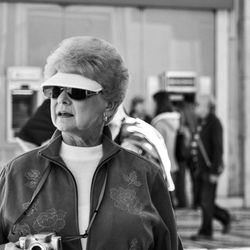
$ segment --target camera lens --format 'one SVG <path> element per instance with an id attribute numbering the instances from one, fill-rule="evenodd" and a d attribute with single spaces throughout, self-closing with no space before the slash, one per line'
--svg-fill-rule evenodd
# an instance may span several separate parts
<path id="1" fill-rule="evenodd" d="M 29 249 L 31 250 L 41 250 L 43 249 L 39 246 L 33 246 L 33 247 Z"/>
<path id="2" fill-rule="evenodd" d="M 41 250 L 43 249 L 39 246 L 35 246 L 30 249 L 32 250 Z"/>
<path id="3" fill-rule="evenodd" d="M 45 248 L 41 246 L 37 245 L 35 245 L 31 247 L 30 246 L 29 250 L 44 250 Z"/>

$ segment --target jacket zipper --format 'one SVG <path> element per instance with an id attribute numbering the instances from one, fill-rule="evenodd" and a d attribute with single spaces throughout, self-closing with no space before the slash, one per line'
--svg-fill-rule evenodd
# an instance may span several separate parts
<path id="1" fill-rule="evenodd" d="M 69 169 L 65 166 L 59 162 L 56 161 L 42 154 L 43 158 L 44 157 L 55 164 L 60 166 L 70 174 L 75 186 L 75 194 L 77 198 L 76 199 L 75 207 L 76 211 L 75 212 L 77 216 L 76 216 L 77 234 L 80 235 L 79 228 L 79 223 L 78 204 L 78 191 L 75 179 L 73 175 Z M 91 184 L 90 200 L 90 204 L 89 221 L 91 216 L 91 211 L 93 210 L 93 206 L 92 202 L 93 198 L 93 188 L 95 184 L 97 174 L 102 167 L 112 158 L 121 150 L 118 150 L 118 151 L 114 153 L 98 165 L 94 173 Z M 88 244 L 89 234 L 88 237 L 86 239 L 86 250 L 88 249 Z"/>
<path id="2" fill-rule="evenodd" d="M 76 207 L 75 205 L 76 220 L 77 230 L 77 234 L 80 235 L 79 228 L 78 206 L 78 191 L 75 179 L 73 175 L 69 169 L 65 166 L 59 162 L 56 161 L 51 159 L 51 158 L 46 157 L 48 156 L 43 155 L 44 157 L 55 164 L 60 166 L 69 173 L 74 183 L 75 189 L 75 197 L 76 195 L 75 203 Z"/>
<path id="3" fill-rule="evenodd" d="M 95 185 L 97 174 L 102 167 L 112 158 L 121 150 L 119 150 L 113 154 L 106 159 L 99 165 L 97 167 L 94 173 L 91 184 L 90 201 L 90 205 L 89 220 L 91 217 L 91 213 L 93 209 L 93 190 Z M 88 237 L 85 239 L 87 240 L 86 245 L 86 250 L 88 250 L 89 247 L 88 246 L 89 235 L 90 236 L 89 234 Z"/>

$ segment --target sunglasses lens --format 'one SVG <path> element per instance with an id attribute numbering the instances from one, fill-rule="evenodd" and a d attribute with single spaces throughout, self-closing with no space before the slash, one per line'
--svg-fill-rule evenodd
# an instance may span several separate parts
<path id="1" fill-rule="evenodd" d="M 71 98 L 75 100 L 84 100 L 86 97 L 86 91 L 81 89 L 71 88 L 71 90 L 70 88 L 68 92 L 67 90 L 67 92 L 70 97 Z"/>
<path id="2" fill-rule="evenodd" d="M 52 93 L 51 97 L 53 98 L 57 98 L 59 96 L 63 90 L 62 88 L 58 87 L 53 87 L 52 89 Z"/>
<path id="3" fill-rule="evenodd" d="M 57 98 L 60 94 L 62 91 L 60 87 L 51 86 L 47 86 L 43 88 L 43 92 L 45 96 L 45 97 L 50 98 Z"/>
<path id="4" fill-rule="evenodd" d="M 98 92 L 94 92 L 82 89 L 72 88 L 67 88 L 66 91 L 69 97 L 74 100 L 83 100 L 87 98 L 88 97 L 98 94 Z M 45 97 L 50 98 L 58 98 L 58 97 L 65 88 L 56 86 L 45 86 L 47 87 L 43 87 L 43 92 L 45 96 Z"/>

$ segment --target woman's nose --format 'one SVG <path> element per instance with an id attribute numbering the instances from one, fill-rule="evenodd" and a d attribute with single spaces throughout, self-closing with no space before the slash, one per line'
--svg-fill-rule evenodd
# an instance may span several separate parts
<path id="1" fill-rule="evenodd" d="M 57 99 L 57 102 L 60 103 L 66 104 L 70 103 L 71 100 L 70 99 L 67 93 L 66 89 L 63 89 L 63 90 L 60 94 Z"/>

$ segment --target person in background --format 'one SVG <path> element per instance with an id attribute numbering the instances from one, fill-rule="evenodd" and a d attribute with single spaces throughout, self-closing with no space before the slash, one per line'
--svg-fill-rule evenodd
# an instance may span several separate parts
<path id="1" fill-rule="evenodd" d="M 184 113 L 182 112 L 181 105 L 179 105 L 178 110 L 180 114 L 180 126 L 177 132 L 175 144 L 175 158 L 176 160 L 178 165 L 178 169 L 176 173 L 176 178 L 175 182 L 176 186 L 176 195 L 178 202 L 178 206 L 177 204 L 176 208 L 187 208 L 188 206 L 188 202 L 186 190 L 187 185 L 186 184 L 186 176 L 187 162 L 189 158 L 189 147 L 190 143 L 191 135 L 188 128 L 186 124 Z"/>
<path id="2" fill-rule="evenodd" d="M 25 152 L 30 150 L 41 145 L 50 139 L 56 129 L 52 122 L 51 118 L 50 109 L 50 99 L 45 99 L 42 104 L 38 107 L 34 114 L 30 117 L 17 134 L 16 140 Z"/>
<path id="3" fill-rule="evenodd" d="M 140 119 L 145 121 L 145 122 L 149 123 L 151 122 L 151 118 L 147 113 L 145 109 L 145 102 L 144 98 L 140 97 L 141 96 L 137 96 L 132 99 L 131 104 L 129 115 L 130 116 L 134 118 L 140 118 Z"/>
<path id="4" fill-rule="evenodd" d="M 171 173 L 175 184 L 176 182 L 176 174 L 178 170 L 178 164 L 175 155 L 176 138 L 178 130 L 180 127 L 180 113 L 176 112 L 169 98 L 169 94 L 165 91 L 160 91 L 152 95 L 155 103 L 155 116 L 152 120 L 151 124 L 160 132 L 163 137 L 168 151 L 169 157 L 171 164 Z M 176 191 L 172 193 L 172 200 L 174 207 L 178 206 L 178 201 L 176 195 Z"/>
<path id="5" fill-rule="evenodd" d="M 213 97 L 210 95 L 197 95 L 195 112 L 198 118 L 195 132 L 192 143 L 192 158 L 193 162 L 196 167 L 195 172 L 196 189 L 198 193 L 198 203 L 201 208 L 202 214 L 202 219 L 200 227 L 197 234 L 191 236 L 191 240 L 212 239 L 213 235 L 213 218 L 217 219 L 223 226 L 222 233 L 228 233 L 230 229 L 230 223 L 231 221 L 229 212 L 227 210 L 220 207 L 215 203 L 216 197 L 216 191 L 220 174 L 221 174 L 223 163 L 223 131 L 221 123 L 214 111 L 215 106 Z"/>
<path id="6" fill-rule="evenodd" d="M 193 169 L 192 162 L 190 158 L 190 146 L 191 138 L 196 126 L 195 103 L 195 97 L 194 93 L 189 94 L 185 93 L 182 100 L 175 101 L 173 104 L 180 114 L 181 116 L 180 123 L 180 127 L 177 134 L 176 143 L 176 151 L 175 155 L 178 163 L 179 168 L 176 175 L 176 194 L 178 198 L 178 208 L 184 208 L 189 206 L 189 201 L 186 190 L 187 186 L 186 181 L 186 170 L 189 170 L 191 179 L 191 208 L 197 208 L 197 204 L 195 194 L 195 183 L 193 180 Z"/>
<path id="7" fill-rule="evenodd" d="M 62 238 L 62 249 L 67 250 L 141 249 L 146 250 L 183 250 L 182 244 L 177 232 L 175 219 L 167 185 L 160 170 L 156 165 L 134 153 L 122 148 L 113 141 L 108 126 L 125 96 L 129 78 L 128 71 L 123 60 L 114 46 L 103 40 L 91 37 L 80 36 L 66 39 L 59 46 L 48 58 L 45 68 L 45 80 L 42 84 L 44 95 L 50 99 L 51 118 L 54 125 L 57 129 L 47 144 L 19 156 L 10 161 L 3 169 L 0 176 L 0 249 L 11 250 L 20 249 L 19 236 L 27 237 L 26 248 L 30 241 L 30 235 L 48 232 L 54 232 Z"/>
<path id="8" fill-rule="evenodd" d="M 188 93 L 185 97 L 180 109 L 182 114 L 183 114 L 183 124 L 186 131 L 186 137 L 188 144 L 188 148 L 186 152 L 186 156 L 182 162 L 185 166 L 185 169 L 188 169 L 190 174 L 191 180 L 191 194 L 192 192 L 191 199 L 191 206 L 194 210 L 198 208 L 198 201 L 197 192 L 195 184 L 195 175 L 194 177 L 195 171 L 195 167 L 194 163 L 190 154 L 190 146 L 192 135 L 193 135 L 196 128 L 197 117 L 195 113 L 195 104 L 194 95 L 192 94 L 188 95 Z"/>

